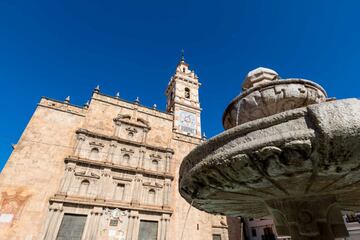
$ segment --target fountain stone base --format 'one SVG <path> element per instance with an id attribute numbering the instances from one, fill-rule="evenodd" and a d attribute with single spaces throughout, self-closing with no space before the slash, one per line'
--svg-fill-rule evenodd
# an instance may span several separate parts
<path id="1" fill-rule="evenodd" d="M 312 239 L 327 240 L 349 236 L 345 226 L 344 221 L 339 208 L 336 202 L 336 197 L 332 195 L 324 195 L 326 196 L 307 197 L 303 198 L 270 200 L 265 202 L 270 212 L 273 217 L 278 234 L 290 236 L 291 234 L 293 240 L 314 240 Z"/>

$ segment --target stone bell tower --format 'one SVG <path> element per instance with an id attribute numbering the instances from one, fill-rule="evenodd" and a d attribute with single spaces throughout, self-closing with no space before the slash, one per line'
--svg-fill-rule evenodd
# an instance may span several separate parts
<path id="1" fill-rule="evenodd" d="M 167 106 L 166 108 L 167 112 L 172 112 L 174 115 L 174 120 L 173 127 L 174 131 L 191 136 L 197 137 L 201 138 L 201 126 L 200 115 L 201 111 L 199 99 L 199 88 L 201 84 L 199 83 L 198 78 L 194 71 L 189 69 L 189 64 L 185 62 L 184 58 L 184 54 L 182 50 L 181 58 L 176 68 L 175 74 L 171 77 L 170 81 L 166 90 L 167 102 Z"/>

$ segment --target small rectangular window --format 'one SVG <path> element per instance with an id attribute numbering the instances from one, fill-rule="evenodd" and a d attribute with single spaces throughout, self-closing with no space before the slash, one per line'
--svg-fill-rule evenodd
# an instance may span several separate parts
<path id="1" fill-rule="evenodd" d="M 213 234 L 213 238 L 211 239 L 216 240 L 221 240 L 221 235 L 219 234 Z"/>
<path id="2" fill-rule="evenodd" d="M 256 228 L 252 228 L 251 230 L 253 238 L 254 237 L 258 236 L 257 235 Z"/>
<path id="3" fill-rule="evenodd" d="M 118 220 L 111 219 L 110 222 L 110 224 L 108 225 L 113 226 L 118 226 Z"/>

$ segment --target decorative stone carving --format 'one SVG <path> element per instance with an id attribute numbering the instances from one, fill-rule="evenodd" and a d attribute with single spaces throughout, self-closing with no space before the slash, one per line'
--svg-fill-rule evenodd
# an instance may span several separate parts
<path id="1" fill-rule="evenodd" d="M 326 101 L 326 93 L 321 86 L 313 82 L 302 79 L 291 79 L 279 80 L 276 73 L 272 70 L 260 68 L 252 71 L 248 75 L 245 80 L 244 87 L 247 89 L 243 92 L 232 101 L 227 108 L 223 116 L 223 124 L 225 129 L 228 129 L 240 124 L 288 110 Z"/>
<path id="2" fill-rule="evenodd" d="M 263 217 L 271 214 L 274 218 L 279 234 L 291 235 L 293 239 L 332 239 L 346 236 L 347 232 L 339 210 L 360 211 L 360 205 L 360 161 L 360 99 L 350 99 L 326 102 L 326 94 L 321 87 L 311 82 L 302 80 L 276 80 L 276 79 L 252 86 L 232 102 L 225 112 L 223 125 L 228 130 L 211 139 L 194 149 L 183 161 L 180 168 L 179 189 L 182 196 L 195 207 L 208 212 L 236 216 Z M 244 99 L 253 94 L 248 100 L 249 105 L 244 104 Z"/>
<path id="3" fill-rule="evenodd" d="M 104 144 L 100 142 L 93 141 L 88 144 L 92 147 L 98 147 L 103 148 L 104 146 Z"/>
<path id="4" fill-rule="evenodd" d="M 85 170 L 81 171 L 75 172 L 75 176 L 80 176 L 89 178 L 93 178 L 100 179 L 100 175 L 94 172 L 93 172 L 90 170 L 86 171 Z"/>
<path id="5" fill-rule="evenodd" d="M 149 125 L 148 121 L 145 120 L 141 118 L 135 117 L 133 117 L 129 115 L 125 115 L 119 114 L 115 119 L 114 117 L 115 129 L 115 136 L 126 139 L 139 142 L 146 142 L 146 140 L 147 132 L 151 129 Z"/>

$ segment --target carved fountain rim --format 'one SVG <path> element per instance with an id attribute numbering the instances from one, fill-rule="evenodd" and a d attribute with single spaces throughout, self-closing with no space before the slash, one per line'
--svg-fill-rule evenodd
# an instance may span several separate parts
<path id="1" fill-rule="evenodd" d="M 284 84 L 290 84 L 297 83 L 302 84 L 306 86 L 309 86 L 314 87 L 319 90 L 323 93 L 325 97 L 327 97 L 327 93 L 326 92 L 322 86 L 310 80 L 298 78 L 290 78 L 286 79 L 282 79 L 276 80 L 270 82 L 264 83 L 260 85 L 252 87 L 248 89 L 247 89 L 240 94 L 235 97 L 228 105 L 225 110 L 222 116 L 222 123 L 224 126 L 224 122 L 226 117 L 229 113 L 230 112 L 230 108 L 240 99 L 245 97 L 250 94 L 261 89 L 265 89 L 271 86 L 279 85 Z"/>
<path id="2" fill-rule="evenodd" d="M 224 145 L 240 135 L 246 134 L 254 130 L 257 130 L 281 123 L 285 120 L 296 119 L 304 116 L 308 110 L 308 106 L 297 108 L 282 112 L 269 116 L 261 118 L 238 125 L 232 128 L 228 129 L 212 138 L 211 138 L 205 143 L 199 145 L 190 152 L 183 160 L 181 164 L 179 169 L 180 175 L 184 171 L 185 163 L 189 162 L 189 161 L 193 163 L 193 167 L 201 162 L 203 162 L 206 157 L 199 157 L 200 154 L 204 152 L 204 148 L 209 148 L 214 149 L 219 147 L 219 145 Z M 186 174 L 179 178 L 179 182 L 181 182 Z M 195 163 L 194 159 L 199 160 Z M 260 129 L 258 126 L 262 126 Z"/>

